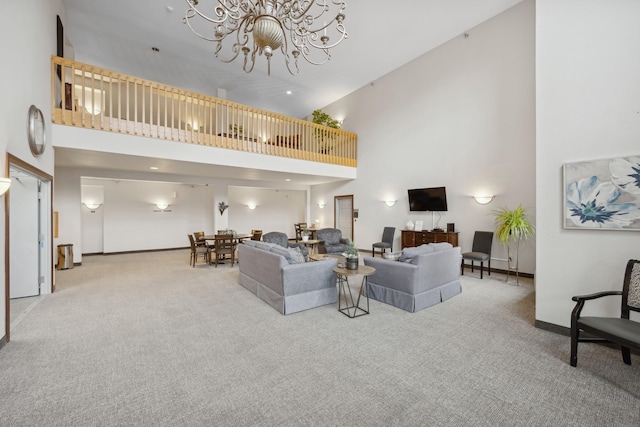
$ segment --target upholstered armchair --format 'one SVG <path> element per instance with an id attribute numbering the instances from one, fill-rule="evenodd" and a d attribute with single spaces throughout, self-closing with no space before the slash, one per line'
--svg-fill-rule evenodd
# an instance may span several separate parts
<path id="1" fill-rule="evenodd" d="M 289 242 L 288 237 L 285 233 L 281 232 L 270 232 L 262 235 L 262 239 L 264 242 L 276 244 L 285 248 L 291 248 L 298 247 L 306 260 L 308 256 L 308 251 L 305 245 L 301 243 L 297 243 Z"/>
<path id="2" fill-rule="evenodd" d="M 325 228 L 317 231 L 317 239 L 324 242 L 320 246 L 319 252 L 324 253 L 330 254 L 332 253 L 336 254 L 340 254 L 344 252 L 350 245 L 350 238 L 342 238 L 341 230 L 332 228 Z M 322 248 L 324 248 L 324 252 L 322 252 Z"/>

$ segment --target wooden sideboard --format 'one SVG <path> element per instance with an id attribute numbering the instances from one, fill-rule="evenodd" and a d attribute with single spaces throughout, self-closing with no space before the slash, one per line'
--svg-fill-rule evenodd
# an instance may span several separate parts
<path id="1" fill-rule="evenodd" d="M 444 242 L 448 242 L 454 246 L 458 246 L 458 232 L 434 231 L 424 231 L 402 230 L 402 248 L 419 246 L 423 244 Z"/>

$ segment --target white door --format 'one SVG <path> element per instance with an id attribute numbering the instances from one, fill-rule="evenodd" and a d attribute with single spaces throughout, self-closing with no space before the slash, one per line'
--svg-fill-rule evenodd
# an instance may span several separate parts
<path id="1" fill-rule="evenodd" d="M 341 230 L 343 238 L 347 238 L 354 239 L 353 228 L 353 195 L 348 196 L 334 196 L 335 206 L 335 228 Z"/>
<path id="2" fill-rule="evenodd" d="M 10 192 L 10 298 L 17 298 L 40 295 L 40 290 L 39 278 L 41 261 L 40 256 L 39 222 L 39 179 L 22 171 L 11 169 L 12 182 Z"/>

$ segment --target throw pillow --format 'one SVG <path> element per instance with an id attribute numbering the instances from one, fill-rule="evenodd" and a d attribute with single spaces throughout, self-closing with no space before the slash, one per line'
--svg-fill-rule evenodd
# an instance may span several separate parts
<path id="1" fill-rule="evenodd" d="M 271 247 L 270 252 L 280 255 L 286 258 L 287 262 L 291 263 L 291 255 L 289 250 L 278 245 L 273 245 L 275 246 Z"/>
<path id="2" fill-rule="evenodd" d="M 288 250 L 290 254 L 289 261 L 290 264 L 304 263 L 305 262 L 305 258 L 301 251 L 299 247 L 289 248 Z"/>

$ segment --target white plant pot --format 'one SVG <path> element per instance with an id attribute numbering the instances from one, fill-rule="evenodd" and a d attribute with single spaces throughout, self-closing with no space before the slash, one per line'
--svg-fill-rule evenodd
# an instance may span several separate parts
<path id="1" fill-rule="evenodd" d="M 309 240 L 309 236 L 300 236 L 302 237 L 302 241 L 306 242 L 307 241 Z"/>

